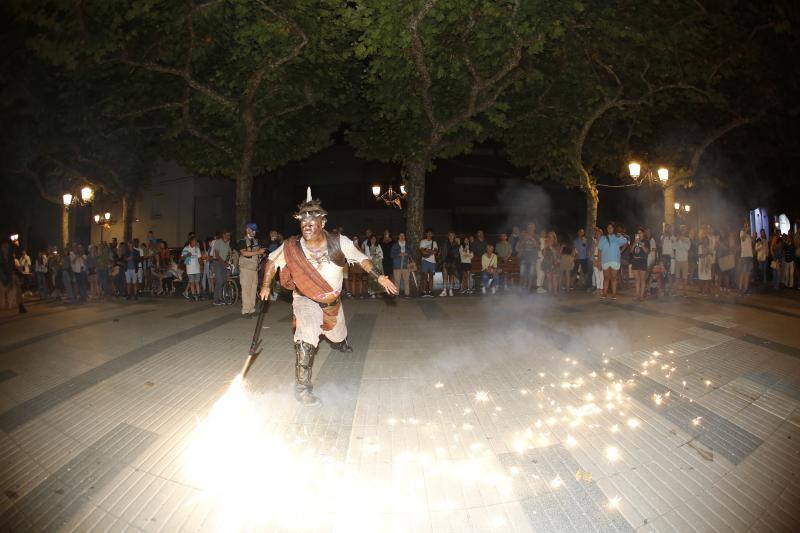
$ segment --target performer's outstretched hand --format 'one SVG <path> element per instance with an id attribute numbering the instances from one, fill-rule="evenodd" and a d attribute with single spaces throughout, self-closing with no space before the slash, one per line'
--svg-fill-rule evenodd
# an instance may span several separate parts
<path id="1" fill-rule="evenodd" d="M 270 293 L 270 291 L 269 286 L 262 285 L 261 290 L 260 288 L 259 296 L 262 301 L 264 301 L 268 300 Z"/>
<path id="2" fill-rule="evenodd" d="M 378 282 L 389 294 L 396 295 L 400 292 L 397 287 L 391 280 L 388 276 L 383 275 L 378 278 Z"/>

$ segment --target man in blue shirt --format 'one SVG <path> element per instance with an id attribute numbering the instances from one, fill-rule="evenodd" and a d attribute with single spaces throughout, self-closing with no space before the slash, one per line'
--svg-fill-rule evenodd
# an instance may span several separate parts
<path id="1" fill-rule="evenodd" d="M 578 228 L 578 237 L 574 240 L 573 245 L 576 252 L 575 263 L 575 271 L 579 270 L 583 280 L 583 284 L 587 290 L 590 286 L 592 277 L 589 265 L 587 245 L 587 241 L 584 228 Z M 573 272 L 573 280 L 575 273 L 577 272 Z"/>
<path id="2" fill-rule="evenodd" d="M 612 299 L 616 300 L 617 288 L 619 272 L 621 264 L 621 248 L 628 244 L 628 240 L 623 236 L 615 233 L 615 224 L 609 223 L 607 227 L 607 234 L 600 237 L 597 245 L 600 253 L 600 261 L 604 274 L 604 284 L 601 298 L 605 298 L 608 294 L 609 284 L 611 287 L 611 293 Z"/>
<path id="3" fill-rule="evenodd" d="M 124 246 L 122 260 L 125 264 L 125 276 L 127 287 L 127 300 L 134 299 L 138 299 L 138 271 L 141 260 L 141 256 L 139 252 L 133 245 L 134 244 L 129 242 L 121 244 Z"/>

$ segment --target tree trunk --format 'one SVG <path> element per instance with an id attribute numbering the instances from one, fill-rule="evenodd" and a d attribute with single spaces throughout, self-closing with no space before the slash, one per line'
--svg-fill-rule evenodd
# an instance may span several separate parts
<path id="1" fill-rule="evenodd" d="M 123 241 L 128 242 L 132 240 L 133 236 L 132 226 L 135 215 L 135 206 L 136 202 L 134 194 L 129 192 L 125 192 L 122 198 L 122 220 L 121 222 L 123 226 Z"/>
<path id="2" fill-rule="evenodd" d="M 406 210 L 407 224 L 407 238 L 411 244 L 413 250 L 417 250 L 420 242 L 423 236 L 425 188 L 426 176 L 428 161 L 420 159 L 405 163 L 405 171 L 407 180 L 408 194 L 408 198 Z"/>
<path id="3" fill-rule="evenodd" d="M 595 229 L 597 226 L 597 212 L 599 201 L 599 192 L 596 186 L 590 178 L 585 178 L 582 189 L 584 193 L 586 202 L 586 221 L 585 230 L 587 238 L 593 238 L 595 234 Z"/>
<path id="4" fill-rule="evenodd" d="M 675 219 L 675 211 L 674 207 L 675 199 L 675 184 L 671 184 L 664 187 L 662 191 L 663 197 L 664 223 L 674 227 Z"/>
<path id="5" fill-rule="evenodd" d="M 66 206 L 62 204 L 61 209 L 62 213 L 61 220 L 61 241 L 62 249 L 66 248 L 69 241 L 69 210 Z"/>
<path id="6" fill-rule="evenodd" d="M 258 133 L 258 129 L 251 110 L 246 110 L 241 113 L 245 128 L 245 132 L 239 171 L 236 178 L 235 219 L 236 228 L 232 232 L 232 236 L 244 236 L 244 225 L 250 221 L 252 213 L 251 200 L 253 185 L 252 166 Z"/>

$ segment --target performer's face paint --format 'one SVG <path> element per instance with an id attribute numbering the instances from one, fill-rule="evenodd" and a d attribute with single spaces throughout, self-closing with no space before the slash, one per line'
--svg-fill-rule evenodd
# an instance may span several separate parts
<path id="1" fill-rule="evenodd" d="M 300 226 L 302 235 L 305 240 L 313 240 L 321 236 L 325 223 L 325 217 L 305 215 L 300 218 Z"/>

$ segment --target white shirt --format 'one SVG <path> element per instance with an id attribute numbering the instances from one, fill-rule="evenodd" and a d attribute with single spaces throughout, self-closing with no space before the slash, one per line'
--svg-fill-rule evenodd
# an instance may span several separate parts
<path id="1" fill-rule="evenodd" d="M 751 237 L 748 233 L 741 229 L 740 233 L 741 257 L 746 258 L 753 258 L 753 249 L 752 244 Z"/>
<path id="2" fill-rule="evenodd" d="M 77 254 L 73 253 L 75 252 L 70 252 L 69 257 L 71 263 L 71 267 L 73 272 L 77 273 L 85 270 L 84 256 Z"/>
<path id="3" fill-rule="evenodd" d="M 24 274 L 28 274 L 30 273 L 31 261 L 29 256 L 25 255 L 20 258 L 20 265 L 21 269 Z"/>
<path id="4" fill-rule="evenodd" d="M 200 274 L 200 266 L 199 264 L 200 250 L 198 246 L 192 247 L 188 245 L 184 247 L 182 254 L 186 265 L 186 271 L 187 275 L 196 274 Z"/>
<path id="5" fill-rule="evenodd" d="M 690 249 L 691 245 L 691 241 L 687 238 L 683 237 L 679 237 L 674 239 L 673 243 L 674 257 L 675 261 L 688 261 L 688 253 Z"/>
<path id="6" fill-rule="evenodd" d="M 305 239 L 301 238 L 300 241 L 302 250 L 311 263 L 325 280 L 333 289 L 334 294 L 339 294 L 341 290 L 343 278 L 343 269 L 329 260 L 327 253 L 317 259 L 316 255 L 310 252 L 306 246 Z M 339 235 L 340 247 L 345 257 L 350 264 L 358 263 L 370 259 L 360 251 L 347 236 Z M 286 260 L 284 254 L 284 244 L 281 244 L 276 250 L 269 254 L 269 260 L 274 262 L 276 268 L 282 268 L 286 266 Z M 308 296 L 322 297 L 326 295 L 309 295 Z"/>
<path id="7" fill-rule="evenodd" d="M 758 261 L 762 262 L 767 260 L 769 249 L 768 243 L 764 239 L 758 240 L 755 244 L 755 248 L 757 256 Z"/>
<path id="8" fill-rule="evenodd" d="M 663 235 L 661 238 L 662 251 L 662 255 L 671 256 L 673 255 L 673 249 L 675 237 L 667 235 Z"/>
<path id="9" fill-rule="evenodd" d="M 421 239 L 419 246 L 420 249 L 429 249 L 433 252 L 438 250 L 438 244 L 434 241 L 430 239 Z M 436 259 L 434 253 L 431 253 L 431 255 L 427 257 L 423 257 L 422 260 L 430 262 L 436 264 Z"/>

